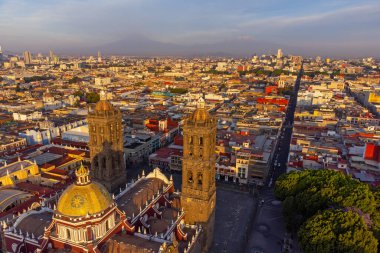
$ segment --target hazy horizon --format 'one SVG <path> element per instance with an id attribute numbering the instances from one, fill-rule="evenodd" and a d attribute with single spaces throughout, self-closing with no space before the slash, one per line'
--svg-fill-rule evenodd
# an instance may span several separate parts
<path id="1" fill-rule="evenodd" d="M 91 0 L 58 0 L 54 1 L 0 0 L 0 44 L 7 52 L 21 52 L 26 50 L 36 53 L 41 52 L 46 54 L 50 48 L 59 54 L 74 55 L 91 55 L 100 50 L 105 54 L 147 56 L 186 56 L 209 55 L 245 56 L 254 54 L 273 53 L 279 48 L 283 48 L 284 52 L 288 54 L 342 58 L 353 57 L 380 57 L 380 2 L 373 0 L 354 1 L 350 0 L 317 0 L 312 2 L 301 0 L 236 1 L 216 0 L 201 1 L 145 0 L 113 0 L 109 1 Z"/>

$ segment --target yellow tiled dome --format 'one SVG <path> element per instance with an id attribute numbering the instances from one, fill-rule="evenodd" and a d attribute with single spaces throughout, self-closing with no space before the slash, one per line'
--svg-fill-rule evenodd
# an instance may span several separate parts
<path id="1" fill-rule="evenodd" d="M 89 173 L 87 168 L 81 166 L 76 172 L 77 178 L 77 182 L 68 187 L 62 194 L 58 202 L 57 208 L 57 212 L 60 214 L 71 217 L 83 217 L 87 215 L 91 215 L 99 213 L 105 210 L 109 207 L 114 203 L 109 193 L 104 186 L 98 183 L 90 181 L 88 175 Z"/>

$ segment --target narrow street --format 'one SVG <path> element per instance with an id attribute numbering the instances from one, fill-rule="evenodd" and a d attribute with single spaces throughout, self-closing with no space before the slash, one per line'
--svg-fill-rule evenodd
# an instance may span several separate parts
<path id="1" fill-rule="evenodd" d="M 267 183 L 261 191 L 255 206 L 252 231 L 248 237 L 248 241 L 245 253 L 265 253 L 284 252 L 287 248 L 292 253 L 301 253 L 296 240 L 294 240 L 294 236 L 287 232 L 285 226 L 282 214 L 282 203 L 275 198 L 273 190 L 274 190 L 274 183 L 278 177 L 286 172 L 291 138 L 293 129 L 294 117 L 297 101 L 297 97 L 303 72 L 302 67 L 296 79 L 294 87 L 293 94 L 290 99 L 286 113 L 285 119 L 281 131 L 274 156 L 268 176 Z"/>

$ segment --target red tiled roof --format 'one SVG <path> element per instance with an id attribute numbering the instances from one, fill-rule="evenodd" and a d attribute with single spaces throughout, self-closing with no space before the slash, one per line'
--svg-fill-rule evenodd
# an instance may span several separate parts
<path id="1" fill-rule="evenodd" d="M 17 184 L 16 183 L 17 188 L 22 189 L 20 190 L 25 191 L 39 196 L 53 193 L 55 191 L 54 189 L 39 185 L 33 184 L 29 182 L 21 182 Z"/>
<path id="2" fill-rule="evenodd" d="M 364 155 L 364 159 L 372 160 L 375 161 L 380 162 L 380 146 L 373 143 L 366 143 L 366 146 Z"/>

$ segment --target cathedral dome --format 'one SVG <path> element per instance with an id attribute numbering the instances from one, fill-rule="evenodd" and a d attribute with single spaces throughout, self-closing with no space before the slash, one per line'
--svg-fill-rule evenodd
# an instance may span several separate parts
<path id="1" fill-rule="evenodd" d="M 205 102 L 203 98 L 201 97 L 198 102 L 197 104 L 197 108 L 192 114 L 190 117 L 191 120 L 195 122 L 203 122 L 207 121 L 211 118 L 208 112 L 205 108 Z"/>
<path id="2" fill-rule="evenodd" d="M 109 111 L 113 110 L 113 107 L 109 101 L 103 100 L 101 100 L 96 104 L 95 109 L 97 111 Z"/>
<path id="3" fill-rule="evenodd" d="M 105 210 L 109 207 L 114 203 L 109 193 L 104 186 L 100 184 L 95 182 L 91 182 L 89 178 L 89 170 L 82 165 L 76 172 L 77 181 L 66 189 L 62 194 L 58 202 L 57 208 L 57 212 L 60 214 L 71 217 L 84 217 L 87 215 L 91 215 L 99 213 Z"/>
<path id="4" fill-rule="evenodd" d="M 100 93 L 100 101 L 96 104 L 95 109 L 97 111 L 110 111 L 114 109 L 112 105 L 108 100 L 107 102 L 107 95 L 105 91 L 103 89 Z"/>
<path id="5" fill-rule="evenodd" d="M 191 120 L 195 122 L 202 122 L 207 121 L 210 117 L 209 113 L 203 108 L 204 109 L 198 108 L 193 112 L 193 114 L 191 116 Z"/>

